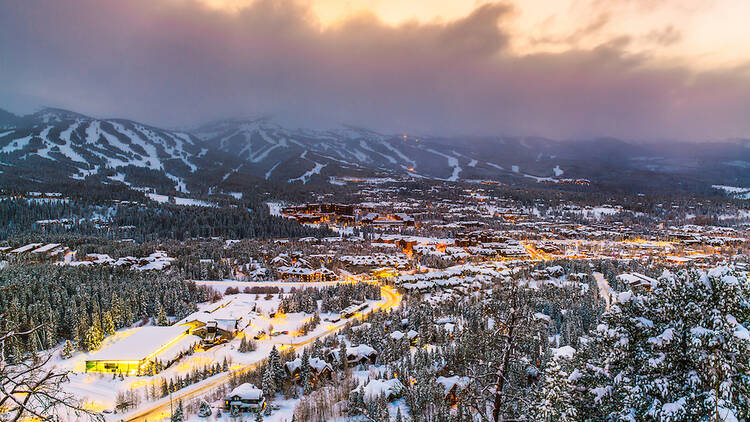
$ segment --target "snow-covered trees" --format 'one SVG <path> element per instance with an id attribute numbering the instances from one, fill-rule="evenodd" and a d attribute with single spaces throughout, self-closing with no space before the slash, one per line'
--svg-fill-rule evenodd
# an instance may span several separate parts
<path id="1" fill-rule="evenodd" d="M 184 418 L 184 411 L 182 401 L 180 400 L 177 405 L 177 407 L 173 410 L 170 421 L 173 422 L 183 422 Z"/>
<path id="2" fill-rule="evenodd" d="M 9 325 L 23 331 L 43 323 L 43 327 L 35 336 L 16 343 L 8 351 L 7 355 L 20 358 L 35 349 L 39 351 L 52 348 L 61 340 L 69 340 L 74 348 L 93 350 L 97 348 L 104 336 L 112 334 L 117 329 L 129 326 L 140 320 L 155 315 L 162 305 L 171 316 L 183 317 L 196 309 L 196 302 L 207 300 L 211 294 L 208 289 L 183 280 L 179 275 L 137 271 L 107 266 L 86 266 L 72 267 L 47 264 L 11 264 L 0 270 L 0 279 L 11 285 L 18 285 L 18 289 L 0 290 L 0 313 L 6 316 Z"/>
<path id="3" fill-rule="evenodd" d="M 161 306 L 158 313 L 157 318 L 157 325 L 161 326 L 165 326 L 169 325 L 169 323 L 165 310 L 163 306 Z"/>
<path id="4" fill-rule="evenodd" d="M 570 377 L 569 372 L 561 368 L 562 364 L 567 364 L 562 356 L 554 356 L 549 360 L 542 376 L 540 384 L 533 397 L 533 403 L 530 409 L 530 416 L 534 421 L 545 422 L 571 422 L 579 420 L 574 405 L 576 394 L 569 379 Z"/>
<path id="5" fill-rule="evenodd" d="M 310 364 L 309 353 L 307 348 L 303 352 L 301 359 L 300 374 L 300 381 L 304 391 L 306 394 L 310 392 L 312 387 L 313 376 Z"/>
<path id="6" fill-rule="evenodd" d="M 658 286 L 653 292 L 639 295 L 627 292 L 619 294 L 617 303 L 604 315 L 602 323 L 598 326 L 579 366 L 581 376 L 575 384 L 585 388 L 584 400 L 579 402 L 580 416 L 593 419 L 729 421 L 750 419 L 750 336 L 746 327 L 750 320 L 750 286 L 729 268 L 717 268 L 706 273 L 693 270 L 672 274 L 666 272 L 660 277 Z"/>
<path id="7" fill-rule="evenodd" d="M 239 352 L 246 353 L 250 352 L 255 351 L 257 347 L 257 343 L 252 339 L 248 339 L 247 336 L 243 336 L 239 345 L 238 350 Z"/>
<path id="8" fill-rule="evenodd" d="M 110 312 L 106 311 L 104 314 L 102 323 L 103 327 L 104 335 L 106 336 L 113 335 L 115 332 L 115 325 Z"/>
<path id="9" fill-rule="evenodd" d="M 83 346 L 84 350 L 89 351 L 93 351 L 99 348 L 104 337 L 98 324 L 92 324 L 88 329 L 85 334 L 83 341 Z"/>
<path id="10" fill-rule="evenodd" d="M 205 400 L 201 400 L 199 407 L 198 414 L 199 417 L 203 417 L 204 418 L 208 417 L 212 415 L 212 411 L 210 405 Z"/>
<path id="11" fill-rule="evenodd" d="M 68 340 L 66 340 L 62 350 L 61 355 L 64 359 L 67 359 L 71 357 L 74 351 L 72 343 Z"/>

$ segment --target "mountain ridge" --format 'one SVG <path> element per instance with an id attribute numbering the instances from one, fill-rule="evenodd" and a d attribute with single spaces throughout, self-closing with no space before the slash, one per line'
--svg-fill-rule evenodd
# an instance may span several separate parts
<path id="1" fill-rule="evenodd" d="M 126 119 L 90 117 L 73 111 L 56 108 L 46 108 L 22 117 L 0 109 L 0 183 L 7 184 L 14 177 L 39 180 L 69 178 L 99 180 L 104 183 L 122 183 L 135 186 L 145 185 L 178 192 L 211 189 L 227 184 L 241 186 L 256 183 L 295 185 L 333 182 L 336 177 L 400 177 L 449 181 L 489 180 L 512 184 L 564 184 L 584 180 L 596 184 L 617 183 L 617 178 L 630 177 L 647 183 L 679 183 L 707 186 L 714 184 L 750 184 L 750 160 L 741 158 L 750 155 L 750 141 L 740 140 L 678 148 L 673 144 L 653 144 L 633 143 L 614 138 L 562 141 L 536 137 L 509 137 L 477 136 L 457 137 L 390 135 L 352 125 L 344 125 L 323 130 L 285 127 L 266 117 L 250 119 L 234 118 L 213 121 L 189 130 L 168 130 Z"/>

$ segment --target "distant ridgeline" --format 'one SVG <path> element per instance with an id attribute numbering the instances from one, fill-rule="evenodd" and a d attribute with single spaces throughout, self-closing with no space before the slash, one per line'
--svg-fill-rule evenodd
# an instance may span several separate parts
<path id="1" fill-rule="evenodd" d="M 294 220 L 270 215 L 265 205 L 253 200 L 234 201 L 230 203 L 195 201 L 184 204 L 176 203 L 167 196 L 156 195 L 148 196 L 140 195 L 128 200 L 107 200 L 99 201 L 83 196 L 67 197 L 60 193 L 33 193 L 7 194 L 0 197 L 0 239 L 27 234 L 40 234 L 53 235 L 72 234 L 102 237 L 119 240 L 128 239 L 138 242 L 160 239 L 183 240 L 193 238 L 223 237 L 236 239 L 249 238 L 292 238 L 313 236 L 318 237 L 330 234 L 329 230 L 303 226 Z"/>

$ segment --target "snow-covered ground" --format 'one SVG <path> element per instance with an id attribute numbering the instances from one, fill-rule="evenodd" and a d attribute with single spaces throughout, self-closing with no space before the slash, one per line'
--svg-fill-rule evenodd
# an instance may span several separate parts
<path id="1" fill-rule="evenodd" d="M 278 294 L 271 295 L 267 301 L 265 294 L 239 294 L 225 296 L 221 301 L 214 303 L 201 303 L 195 315 L 229 308 L 231 303 L 248 308 L 239 310 L 244 315 L 239 325 L 240 333 L 232 341 L 204 350 L 200 349 L 191 355 L 185 356 L 157 375 L 151 376 L 127 376 L 122 380 L 110 374 L 86 372 L 86 360 L 94 357 L 97 352 L 76 352 L 70 359 L 63 359 L 60 355 L 62 344 L 52 351 L 54 356 L 49 365 L 59 370 L 71 371 L 65 390 L 87 403 L 87 407 L 99 411 L 114 408 L 117 393 L 134 391 L 138 393 L 142 400 L 139 408 L 149 407 L 145 399 L 147 390 L 160 386 L 163 379 L 168 380 L 179 376 L 184 377 L 198 369 L 228 360 L 230 370 L 242 368 L 260 361 L 266 357 L 274 345 L 281 351 L 304 344 L 309 344 L 317 337 L 337 330 L 344 326 L 348 320 L 344 319 L 335 323 L 329 321 L 338 318 L 338 314 L 320 313 L 321 322 L 314 330 L 303 336 L 297 335 L 298 329 L 311 318 L 313 314 L 293 313 L 269 316 L 278 309 L 280 299 Z M 318 285 L 328 285 L 333 283 L 232 282 L 203 282 L 198 283 L 215 286 L 221 292 L 229 286 L 267 285 L 280 286 L 287 292 L 292 287 L 312 287 Z M 105 339 L 99 350 L 117 349 L 118 344 L 141 328 L 135 327 L 120 330 Z M 275 404 L 282 406 L 268 420 L 290 420 L 295 401 L 281 401 Z M 257 342 L 257 351 L 242 354 L 238 349 L 242 337 L 252 338 L 265 331 Z M 220 373 L 199 383 L 186 387 L 185 391 L 216 381 L 227 373 Z M 366 313 L 387 302 L 386 298 L 381 302 L 368 300 L 368 308 L 361 313 Z M 108 420 L 120 420 L 122 415 L 108 413 Z M 272 328 L 277 335 L 269 336 Z M 190 321 L 190 316 L 181 322 Z"/>
<path id="2" fill-rule="evenodd" d="M 176 205 L 191 206 L 217 207 L 216 205 L 208 202 L 195 199 L 178 197 L 173 197 Z M 169 201 L 169 196 L 151 193 L 146 194 L 150 199 L 160 203 L 165 203 Z"/>
<path id="3" fill-rule="evenodd" d="M 741 187 L 722 185 L 712 185 L 713 189 L 722 190 L 728 195 L 738 199 L 750 199 L 750 187 Z"/>

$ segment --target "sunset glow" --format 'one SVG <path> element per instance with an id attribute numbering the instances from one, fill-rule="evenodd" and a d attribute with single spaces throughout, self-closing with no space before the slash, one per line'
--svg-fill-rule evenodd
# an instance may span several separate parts
<path id="1" fill-rule="evenodd" d="M 750 15 L 750 3 L 742 0 L 729 0 L 721 2 L 688 1 L 653 2 L 643 1 L 621 2 L 605 2 L 601 0 L 561 0 L 552 2 L 544 0 L 526 0 L 513 2 L 499 2 L 512 8 L 511 14 L 501 22 L 500 26 L 513 32 L 512 47 L 517 54 L 558 53 L 577 48 L 591 48 L 620 37 L 629 37 L 628 52 L 646 54 L 660 58 L 682 60 L 699 69 L 720 65 L 739 65 L 750 59 L 750 43 L 745 41 L 749 35 L 745 19 Z M 417 22 L 422 23 L 447 22 L 466 16 L 481 5 L 495 3 L 488 0 L 461 1 L 449 0 L 414 0 L 406 2 L 398 0 L 318 0 L 298 2 L 304 7 L 308 7 L 323 29 L 336 26 L 358 15 L 373 15 L 386 24 L 396 26 Z M 252 4 L 254 0 L 197 0 L 216 10 L 235 14 Z"/>

